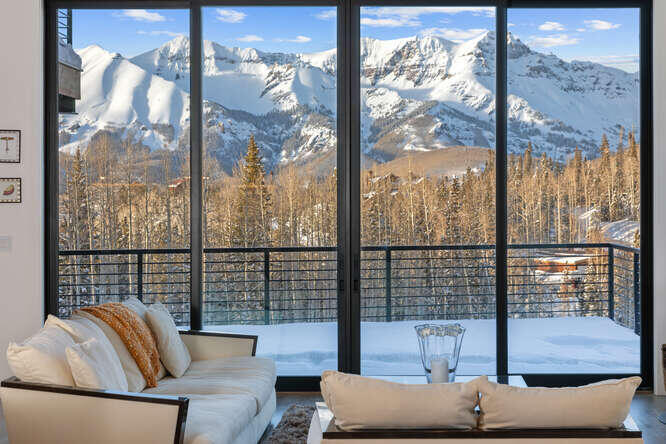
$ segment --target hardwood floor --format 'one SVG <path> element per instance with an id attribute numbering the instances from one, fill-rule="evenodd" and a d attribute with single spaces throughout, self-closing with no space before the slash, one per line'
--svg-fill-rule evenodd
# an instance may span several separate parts
<path id="1" fill-rule="evenodd" d="M 643 432 L 644 444 L 666 444 L 666 425 L 658 421 L 657 416 L 661 413 L 666 412 L 666 397 L 640 393 L 635 396 L 630 410 L 632 416 Z M 277 397 L 277 407 L 272 419 L 271 423 L 274 427 L 278 424 L 283 414 L 290 405 L 295 404 L 310 404 L 322 400 L 321 395 L 317 392 L 309 393 L 280 393 Z M 1 405 L 0 408 L 0 444 L 8 444 L 8 440 Z"/>

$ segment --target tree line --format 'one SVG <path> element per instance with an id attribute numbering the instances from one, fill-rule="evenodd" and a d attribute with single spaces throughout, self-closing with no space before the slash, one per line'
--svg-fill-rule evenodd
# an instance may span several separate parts
<path id="1" fill-rule="evenodd" d="M 335 251 L 271 252 L 268 257 L 271 292 L 266 300 L 264 282 L 266 258 L 261 250 L 247 253 L 222 249 L 268 247 L 335 247 L 337 243 L 337 172 L 334 167 L 325 175 L 308 174 L 307 169 L 292 163 L 266 173 L 257 141 L 249 137 L 247 151 L 231 174 L 225 174 L 212 153 L 204 152 L 202 221 L 205 248 L 218 249 L 206 253 L 204 288 L 208 304 L 207 322 L 282 322 L 292 320 L 335 320 L 336 280 Z M 386 250 L 363 251 L 364 317 L 368 320 L 487 318 L 494 317 L 494 249 L 484 247 L 495 243 L 495 163 L 491 152 L 485 164 L 456 176 L 435 176 L 409 168 L 403 178 L 391 173 L 377 175 L 371 168 L 361 173 L 361 241 L 363 246 L 427 246 L 427 250 L 391 251 L 393 267 L 387 280 Z M 190 245 L 189 152 L 151 151 L 131 135 L 120 141 L 103 132 L 82 149 L 70 154 L 61 153 L 60 222 L 60 250 L 186 248 Z M 559 163 L 544 154 L 535 157 L 530 143 L 523 153 L 509 155 L 507 175 L 508 243 L 572 243 L 601 240 L 603 222 L 640 219 L 640 147 L 633 132 L 621 133 L 613 150 L 605 135 L 600 142 L 598 155 L 588 160 L 577 147 L 571 160 Z M 173 261 L 166 258 L 147 265 L 154 270 L 154 297 L 172 303 L 185 313 L 188 297 L 169 295 L 176 289 L 184 289 L 173 273 L 187 273 L 187 260 Z M 78 300 L 103 289 L 103 260 L 89 255 L 85 259 L 61 258 L 61 275 L 78 275 L 72 270 L 97 270 L 98 277 L 67 277 Z M 514 312 L 530 317 L 534 311 L 553 314 L 552 297 L 515 296 Z M 573 314 L 599 313 L 609 306 L 590 302 L 598 287 L 586 285 L 576 292 Z M 465 250 L 441 249 L 445 245 L 476 246 Z M 511 258 L 509 264 L 520 267 L 525 258 Z M 123 272 L 137 271 L 129 258 Z M 537 287 L 531 276 L 516 280 Z M 136 285 L 129 277 L 118 285 Z M 641 239 L 638 233 L 633 242 L 637 247 Z M 385 298 L 390 285 L 390 305 Z M 600 262 L 587 267 L 604 267 Z"/>

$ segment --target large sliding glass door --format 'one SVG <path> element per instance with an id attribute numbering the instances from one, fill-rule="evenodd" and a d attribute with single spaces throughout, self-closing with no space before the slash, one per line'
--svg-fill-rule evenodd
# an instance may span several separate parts
<path id="1" fill-rule="evenodd" d="M 508 68 L 508 137 L 507 192 L 508 210 L 507 233 L 510 248 L 508 254 L 509 373 L 570 373 L 639 373 L 641 364 L 640 326 L 641 180 L 640 10 L 636 8 L 610 9 L 509 9 Z"/>
<path id="2" fill-rule="evenodd" d="M 361 297 L 361 373 L 368 375 L 423 375 L 413 326 L 433 322 L 457 322 L 467 329 L 457 374 L 494 374 L 496 370 L 495 267 L 495 74 L 496 66 L 495 9 L 491 7 L 373 7 L 360 8 L 361 39 L 360 44 L 360 116 Z"/>
<path id="3" fill-rule="evenodd" d="M 67 318 L 77 307 L 138 296 L 146 303 L 163 302 L 181 327 L 259 336 L 257 355 L 274 358 L 281 380 L 292 389 L 317 389 L 317 376 L 328 369 L 417 380 L 423 375 L 414 325 L 425 323 L 459 323 L 466 328 L 457 375 L 521 374 L 532 384 L 573 384 L 613 375 L 642 374 L 645 386 L 651 384 L 651 101 L 650 2 L 609 3 L 562 0 L 551 8 L 526 0 L 474 2 L 428 1 L 426 6 L 375 0 L 321 0 L 268 3 L 161 0 L 161 9 L 124 9 L 125 2 L 104 2 L 105 9 L 89 9 L 90 1 L 47 0 L 47 102 L 47 311 Z"/>
<path id="4" fill-rule="evenodd" d="M 203 7 L 203 228 L 204 250 L 203 295 L 203 324 L 205 329 L 260 335 L 257 355 L 273 357 L 280 375 L 320 375 L 325 369 L 337 369 L 338 328 L 337 291 L 338 218 L 337 213 L 337 10 L 333 7 L 284 6 L 274 7 Z"/>
<path id="5" fill-rule="evenodd" d="M 58 177 L 57 197 L 58 281 L 58 315 L 67 316 L 82 306 L 120 300 L 132 294 L 149 303 L 159 301 L 167 307 L 179 325 L 189 325 L 190 283 L 189 254 L 190 239 L 189 124 L 189 77 L 178 79 L 178 70 L 189 71 L 189 10 L 154 11 L 115 9 L 59 10 L 58 70 L 60 74 L 57 155 L 58 167 L 50 172 Z"/>

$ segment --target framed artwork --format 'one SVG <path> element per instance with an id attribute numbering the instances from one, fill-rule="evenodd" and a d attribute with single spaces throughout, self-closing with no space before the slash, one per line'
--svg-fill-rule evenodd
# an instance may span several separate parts
<path id="1" fill-rule="evenodd" d="M 0 178 L 0 203 L 21 203 L 21 178 Z"/>
<path id="2" fill-rule="evenodd" d="M 0 163 L 20 163 L 21 134 L 20 130 L 0 130 Z"/>

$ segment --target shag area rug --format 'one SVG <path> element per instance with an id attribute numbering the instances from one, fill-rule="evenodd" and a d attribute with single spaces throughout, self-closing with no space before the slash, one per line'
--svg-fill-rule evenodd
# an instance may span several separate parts
<path id="1" fill-rule="evenodd" d="M 314 405 L 300 405 L 296 404 L 290 406 L 283 415 L 278 425 L 273 429 L 264 442 L 267 444 L 306 444 L 308 433 L 312 417 L 316 409 Z"/>

